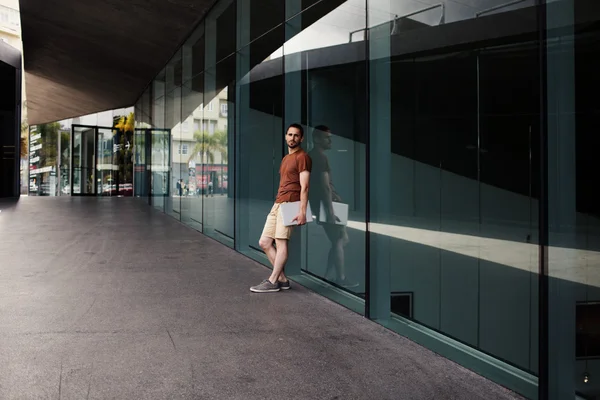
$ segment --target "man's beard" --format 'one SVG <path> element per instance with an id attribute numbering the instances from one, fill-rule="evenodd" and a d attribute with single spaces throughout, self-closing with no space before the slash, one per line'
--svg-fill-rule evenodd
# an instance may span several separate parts
<path id="1" fill-rule="evenodd" d="M 301 143 L 296 143 L 290 144 L 290 142 L 288 142 L 288 147 L 291 148 L 295 148 L 299 146 L 300 144 Z"/>

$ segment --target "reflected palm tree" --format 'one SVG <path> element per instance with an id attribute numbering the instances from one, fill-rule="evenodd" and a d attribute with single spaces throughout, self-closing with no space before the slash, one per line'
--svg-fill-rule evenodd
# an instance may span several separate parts
<path id="1" fill-rule="evenodd" d="M 221 156 L 221 163 L 226 165 L 228 158 L 228 136 L 226 131 L 218 131 L 214 133 L 215 146 L 215 150 L 219 152 Z"/>
<path id="2" fill-rule="evenodd" d="M 112 153 L 112 164 L 117 166 L 117 174 L 121 176 L 117 179 L 121 181 L 120 183 L 132 183 L 132 172 L 133 168 L 130 168 L 130 163 L 133 162 L 132 156 L 134 151 L 133 144 L 129 139 L 133 134 L 135 126 L 135 120 L 134 113 L 130 112 L 127 116 L 116 117 L 114 121 L 114 127 L 112 131 L 113 137 L 113 145 L 118 145 L 118 151 Z M 118 143 L 115 141 L 118 133 Z M 109 177 L 113 179 L 117 177 Z"/>
<path id="3" fill-rule="evenodd" d="M 187 162 L 194 160 L 196 156 L 200 156 L 200 161 L 207 164 L 214 164 L 215 160 L 215 156 L 218 152 L 221 157 L 221 163 L 227 163 L 227 133 L 223 131 L 216 131 L 215 133 L 211 134 L 205 131 L 201 132 L 197 130 L 194 134 L 195 144 L 194 148 Z"/>
<path id="4" fill-rule="evenodd" d="M 28 145 L 29 141 L 28 139 L 29 127 L 27 123 L 22 121 L 21 126 L 20 147 L 20 157 L 23 158 L 27 158 L 29 151 Z"/>
<path id="5" fill-rule="evenodd" d="M 191 154 L 188 161 L 192 161 L 198 156 L 200 156 L 200 162 L 204 163 L 206 159 L 206 161 L 210 164 L 214 163 L 214 154 L 215 142 L 214 137 L 206 132 L 195 131 L 194 135 L 195 143 L 194 148 Z"/>
<path id="6" fill-rule="evenodd" d="M 212 134 L 205 131 L 196 131 L 194 134 L 195 143 L 194 148 L 188 160 L 188 164 L 191 160 L 207 165 L 214 165 L 216 153 L 220 156 L 219 164 L 227 163 L 228 151 L 228 136 L 226 131 L 216 131 Z M 212 195 L 213 191 L 221 190 L 219 185 L 223 181 L 223 172 L 221 167 L 221 171 L 217 173 L 218 177 L 216 183 L 214 180 L 215 176 L 212 174 L 216 173 L 211 169 L 208 173 L 203 171 L 203 175 L 207 173 L 209 181 L 208 191 Z"/>

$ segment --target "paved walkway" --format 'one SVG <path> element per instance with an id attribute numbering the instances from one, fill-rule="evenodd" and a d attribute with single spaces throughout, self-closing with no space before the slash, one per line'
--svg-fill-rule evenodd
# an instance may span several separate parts
<path id="1" fill-rule="evenodd" d="M 25 198 L 16 203 L 0 202 L 0 399 L 418 399 L 518 399 L 513 393 L 297 285 L 290 291 L 271 294 L 252 294 L 247 288 L 264 278 L 268 271 L 262 266 L 188 228 L 135 199 L 113 198 Z"/>

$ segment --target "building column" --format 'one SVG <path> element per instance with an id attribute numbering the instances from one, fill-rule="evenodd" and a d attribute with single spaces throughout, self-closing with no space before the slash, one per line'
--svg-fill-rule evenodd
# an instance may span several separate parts
<path id="1" fill-rule="evenodd" d="M 250 181 L 250 169 L 245 167 L 251 160 L 248 153 L 241 151 L 244 140 L 251 137 L 249 120 L 250 102 L 250 49 L 248 45 L 250 38 L 250 12 L 251 0 L 238 0 L 237 7 L 237 40 L 236 67 L 235 96 L 236 100 L 235 117 L 236 134 L 235 139 L 235 174 L 236 178 L 235 197 L 236 204 L 235 209 L 235 246 L 237 251 L 246 252 L 248 244 L 254 244 L 249 238 L 250 222 L 250 201 L 248 197 Z"/>
<path id="2" fill-rule="evenodd" d="M 391 44 L 390 32 L 384 24 L 383 28 L 373 29 L 367 33 L 370 37 L 369 46 L 369 108 L 370 112 L 369 131 L 369 155 L 368 192 L 369 204 L 367 225 L 369 241 L 369 267 L 367 271 L 369 282 L 367 289 L 367 315 L 373 319 L 388 319 L 390 315 L 390 270 L 391 266 L 390 253 L 390 238 L 385 235 L 374 233 L 372 224 L 388 222 L 390 213 L 391 161 L 390 137 L 391 133 L 391 69 L 389 61 Z"/>
<path id="3" fill-rule="evenodd" d="M 302 104 L 303 94 L 307 89 L 302 87 L 302 74 L 307 72 L 302 70 L 302 51 L 286 55 L 284 43 L 283 55 L 284 59 L 284 122 L 283 127 L 284 131 L 291 123 L 302 123 L 306 118 L 302 114 Z M 289 256 L 286 268 L 286 274 L 290 276 L 299 275 L 302 269 L 306 269 L 308 237 L 307 226 L 295 229 L 293 238 L 289 243 Z M 286 42 L 301 32 L 302 15 L 300 14 L 285 23 L 285 33 L 284 42 Z M 298 13 L 302 10 L 301 0 L 286 0 L 285 11 L 286 19 Z M 304 136 L 303 148 L 307 149 L 308 139 L 310 133 L 309 120 L 304 125 Z M 280 133 L 283 155 L 287 154 L 287 145 L 283 139 L 285 131 Z M 278 171 L 274 170 L 275 178 L 279 178 Z"/>
<path id="4" fill-rule="evenodd" d="M 577 249 L 576 171 L 575 82 L 575 56 L 573 35 L 574 31 L 574 2 L 569 0 L 548 4 L 546 21 L 548 36 L 545 44 L 547 55 L 547 107 L 548 147 L 547 151 L 548 185 L 548 239 L 547 260 L 548 282 L 548 309 L 540 312 L 548 312 L 548 348 L 543 350 L 548 351 L 548 391 L 549 399 L 560 399 L 573 398 L 576 390 L 576 357 L 575 348 L 577 288 L 578 284 L 569 279 L 577 276 Z M 553 31 L 558 26 L 561 30 Z"/>

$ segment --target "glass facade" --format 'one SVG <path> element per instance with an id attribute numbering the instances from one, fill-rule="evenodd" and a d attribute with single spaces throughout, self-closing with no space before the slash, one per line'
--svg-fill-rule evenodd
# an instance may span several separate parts
<path id="1" fill-rule="evenodd" d="M 95 195 L 107 196 L 116 195 L 133 196 L 133 147 L 134 109 L 132 107 L 112 110 L 54 122 L 29 126 L 29 188 L 28 195 L 37 196 Z"/>
<path id="2" fill-rule="evenodd" d="M 29 194 L 41 196 L 84 195 L 134 195 L 166 214 L 265 265 L 270 263 L 257 243 L 279 185 L 279 165 L 286 151 L 283 133 L 291 123 L 300 123 L 306 132 L 303 146 L 313 161 L 309 198 L 312 209 L 339 223 L 310 223 L 294 231 L 285 275 L 348 308 L 532 399 L 600 399 L 600 202 L 593 193 L 595 145 L 600 143 L 593 124 L 600 111 L 599 91 L 600 5 L 596 0 L 218 0 L 131 107 L 29 127 Z"/>
<path id="3" fill-rule="evenodd" d="M 549 390 L 551 398 L 565 398 L 575 391 L 584 399 L 600 398 L 600 340 L 600 260 L 599 256 L 600 244 L 599 228 L 600 204 L 594 194 L 594 157 L 599 141 L 594 126 L 600 105 L 596 94 L 600 86 L 600 81 L 596 72 L 600 65 L 597 46 L 600 40 L 598 24 L 600 10 L 597 3 L 582 1 L 558 1 L 546 5 L 546 40 L 545 45 L 547 94 L 547 127 L 546 150 L 547 180 L 542 196 L 547 198 L 545 205 L 546 229 L 542 230 L 542 238 L 546 245 L 544 277 L 547 277 L 548 297 L 545 312 L 549 345 L 552 350 L 547 355 Z"/>
<path id="4" fill-rule="evenodd" d="M 158 209 L 267 266 L 269 262 L 257 243 L 278 187 L 280 162 L 285 153 L 284 128 L 294 121 L 305 126 L 304 146 L 314 161 L 310 192 L 312 208 L 320 206 L 319 193 L 329 193 L 323 212 L 343 215 L 340 224 L 309 224 L 294 231 L 286 274 L 296 281 L 373 320 L 532 399 L 600 398 L 600 243 L 600 213 L 593 189 L 595 143 L 594 119 L 598 115 L 600 8 L 593 0 L 483 0 L 426 2 L 413 0 L 219 0 L 135 103 L 133 192 Z"/>

